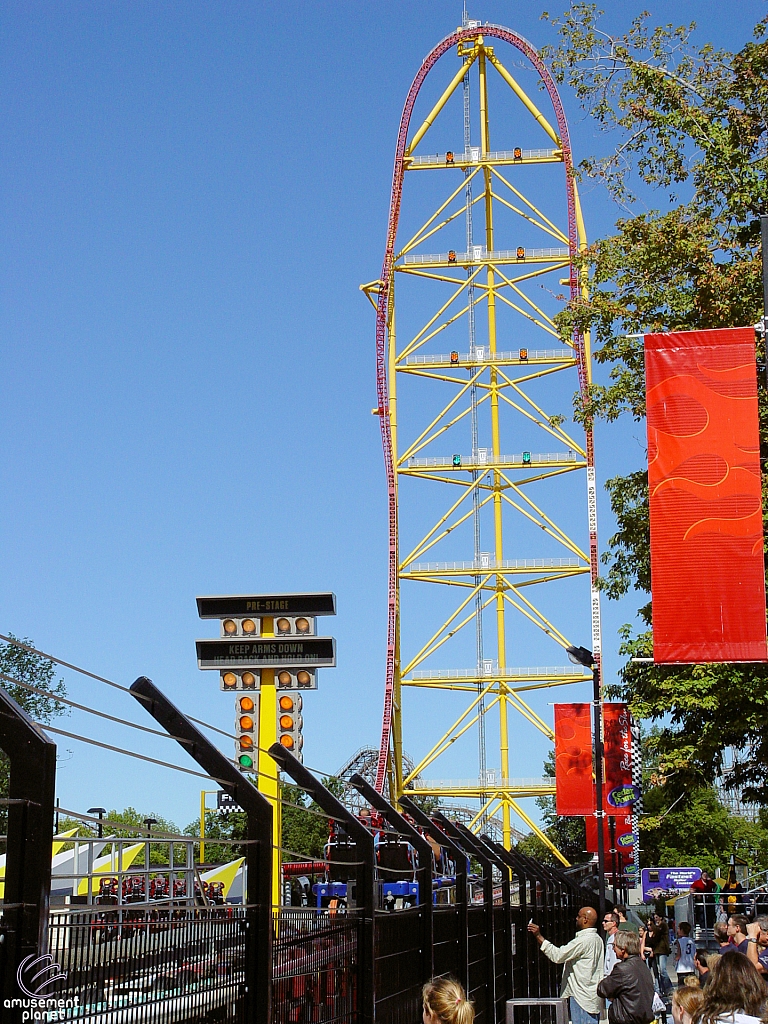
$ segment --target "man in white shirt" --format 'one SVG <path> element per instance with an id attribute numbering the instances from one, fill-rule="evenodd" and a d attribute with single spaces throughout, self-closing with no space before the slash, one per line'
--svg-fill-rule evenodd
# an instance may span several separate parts
<path id="1" fill-rule="evenodd" d="M 561 947 L 557 947 L 543 937 L 538 925 L 530 922 L 528 929 L 535 937 L 544 955 L 554 963 L 565 964 L 562 981 L 561 997 L 569 997 L 571 1024 L 599 1024 L 602 1002 L 597 993 L 597 986 L 604 976 L 604 952 L 603 943 L 597 932 L 597 914 L 592 907 L 582 907 L 577 916 L 577 935 L 572 941 Z"/>
<path id="2" fill-rule="evenodd" d="M 619 915 L 614 912 L 606 912 L 602 922 L 605 935 L 606 935 L 606 946 L 604 968 L 605 977 L 610 974 L 618 959 L 615 951 L 614 944 L 615 936 L 619 929 L 620 920 Z"/>

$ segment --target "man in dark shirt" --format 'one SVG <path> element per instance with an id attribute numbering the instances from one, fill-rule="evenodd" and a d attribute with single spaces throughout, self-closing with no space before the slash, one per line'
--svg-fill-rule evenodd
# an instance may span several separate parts
<path id="1" fill-rule="evenodd" d="M 731 945 L 731 949 L 735 949 L 746 956 L 749 943 L 747 932 L 748 923 L 746 917 L 741 914 L 733 914 L 728 918 L 727 931 Z"/>
<path id="2" fill-rule="evenodd" d="M 615 935 L 614 944 L 617 961 L 610 975 L 606 976 L 598 985 L 597 990 L 598 995 L 611 1001 L 608 1010 L 608 1024 L 649 1024 L 655 1017 L 653 1009 L 654 988 L 651 972 L 647 970 L 640 955 L 640 937 L 636 932 L 618 930 Z"/>

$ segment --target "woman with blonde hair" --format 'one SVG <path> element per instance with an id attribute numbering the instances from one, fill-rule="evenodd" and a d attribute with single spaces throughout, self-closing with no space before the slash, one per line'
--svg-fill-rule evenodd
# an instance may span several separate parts
<path id="1" fill-rule="evenodd" d="M 704 1000 L 704 991 L 699 987 L 686 984 L 675 990 L 672 995 L 672 1016 L 675 1024 L 690 1024 L 700 1011 Z"/>
<path id="2" fill-rule="evenodd" d="M 422 994 L 423 1010 L 423 1024 L 473 1024 L 475 1013 L 472 1003 L 467 999 L 465 991 L 459 981 L 450 977 L 433 978 L 423 986 Z"/>

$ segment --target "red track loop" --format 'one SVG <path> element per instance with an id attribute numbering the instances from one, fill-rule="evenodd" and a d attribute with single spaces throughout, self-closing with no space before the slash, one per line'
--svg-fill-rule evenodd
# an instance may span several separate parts
<path id="1" fill-rule="evenodd" d="M 572 158 L 567 124 L 561 102 L 552 77 L 534 47 L 524 38 L 501 26 L 486 25 L 460 30 L 442 40 L 424 60 L 409 90 L 400 123 L 394 166 L 386 249 L 381 274 L 381 288 L 378 298 L 376 322 L 376 358 L 378 409 L 388 491 L 389 539 L 388 611 L 385 692 L 381 741 L 377 767 L 376 790 L 383 793 L 390 745 L 394 682 L 396 626 L 397 621 L 398 525 L 395 477 L 390 426 L 387 373 L 387 311 L 404 176 L 404 156 L 413 107 L 426 76 L 440 58 L 462 40 L 478 38 L 478 34 L 508 42 L 525 55 L 538 71 L 552 102 L 560 137 L 566 174 L 569 246 L 571 255 L 570 292 L 572 302 L 579 298 L 579 284 L 573 261 L 577 251 L 577 240 Z M 583 398 L 587 397 L 587 379 L 584 346 L 581 337 L 575 336 L 574 341 L 577 353 L 580 390 Z M 593 465 L 592 434 L 589 430 L 587 437 L 588 464 Z M 597 570 L 596 550 L 591 554 L 593 580 Z"/>

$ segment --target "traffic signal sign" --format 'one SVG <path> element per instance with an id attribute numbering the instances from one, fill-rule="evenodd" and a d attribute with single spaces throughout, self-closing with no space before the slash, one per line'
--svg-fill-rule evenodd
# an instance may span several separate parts
<path id="1" fill-rule="evenodd" d="M 303 721 L 301 714 L 302 700 L 300 694 L 283 692 L 279 696 L 277 702 L 277 732 L 278 742 L 300 760 L 302 759 L 301 752 L 303 745 L 303 739 L 301 732 Z"/>
<path id="2" fill-rule="evenodd" d="M 250 690 L 258 690 L 260 687 L 260 678 L 261 674 L 259 670 L 249 670 L 237 671 L 227 670 L 220 673 L 221 680 L 220 689 L 227 691 Z"/>
<path id="3" fill-rule="evenodd" d="M 220 622 L 221 636 L 231 638 L 242 636 L 252 637 L 260 635 L 261 631 L 261 622 L 260 618 L 250 617 L 237 618 L 233 617 L 224 617 Z"/>
<path id="4" fill-rule="evenodd" d="M 307 636 L 314 635 L 316 631 L 314 617 L 302 616 L 291 617 L 283 616 L 278 616 L 274 618 L 274 631 L 277 636 L 292 635 Z"/>
<path id="5" fill-rule="evenodd" d="M 244 771 L 250 771 L 255 769 L 256 755 L 258 740 L 258 695 L 253 696 L 242 694 L 237 697 L 235 703 L 235 759 L 239 768 Z"/>
<path id="6" fill-rule="evenodd" d="M 283 669 L 275 673 L 275 682 L 278 689 L 317 689 L 317 684 L 316 673 L 314 669 Z"/>

